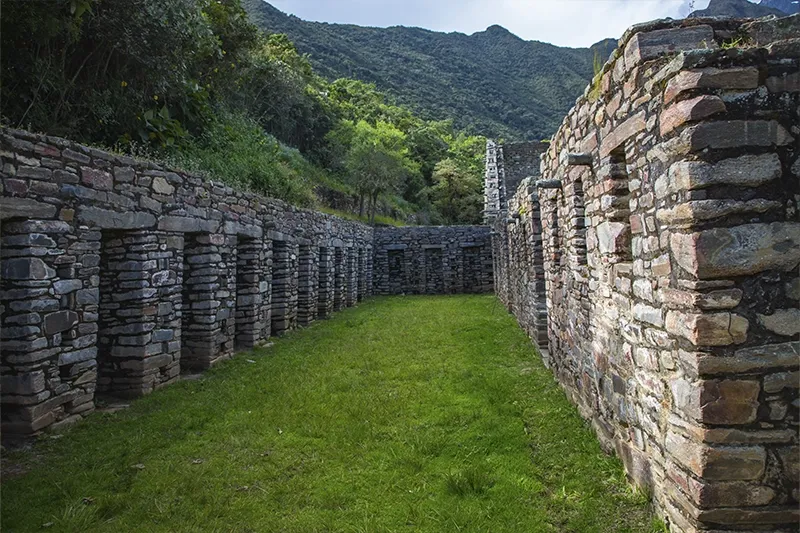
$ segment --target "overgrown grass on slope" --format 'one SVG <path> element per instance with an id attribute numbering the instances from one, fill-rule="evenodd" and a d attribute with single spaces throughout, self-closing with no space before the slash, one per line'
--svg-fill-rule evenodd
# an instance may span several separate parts
<path id="1" fill-rule="evenodd" d="M 540 363 L 527 338 L 491 296 L 381 298 L 340 313 L 335 318 L 279 339 L 272 348 L 245 354 L 207 373 L 202 380 L 181 382 L 135 402 L 127 411 L 94 416 L 59 439 L 44 438 L 34 451 L 10 454 L 8 461 L 28 463 L 29 473 L 2 484 L 2 528 L 4 532 L 37 531 L 45 524 L 59 532 L 120 531 L 384 532 L 397 531 L 462 532 L 643 532 L 656 530 L 643 495 L 628 489 L 618 461 L 602 453 L 594 437 Z"/>

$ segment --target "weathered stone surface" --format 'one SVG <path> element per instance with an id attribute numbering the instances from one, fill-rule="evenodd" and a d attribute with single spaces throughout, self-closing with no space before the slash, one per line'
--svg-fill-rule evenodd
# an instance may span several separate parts
<path id="1" fill-rule="evenodd" d="M 85 207 L 81 206 L 78 212 L 78 219 L 83 222 L 105 229 L 142 229 L 154 227 L 156 221 L 155 217 L 149 213 L 130 211 L 123 213 L 108 210 L 95 207 Z"/>
<path id="2" fill-rule="evenodd" d="M 768 375 L 764 377 L 763 386 L 764 391 L 768 393 L 775 393 L 779 392 L 785 388 L 794 389 L 800 388 L 800 372 L 796 371 L 791 372 L 784 372 Z"/>
<path id="3" fill-rule="evenodd" d="M 603 222 L 597 228 L 597 236 L 600 253 L 605 254 L 619 254 L 630 248 L 630 230 L 625 224 L 617 222 Z"/>
<path id="4" fill-rule="evenodd" d="M 58 363 L 60 366 L 77 363 L 90 360 L 95 359 L 97 355 L 97 347 L 88 347 L 80 350 L 62 353 L 59 357 Z"/>
<path id="5" fill-rule="evenodd" d="M 90 167 L 81 167 L 81 182 L 90 187 L 96 190 L 103 190 L 108 191 L 113 190 L 113 176 L 106 171 Z"/>
<path id="6" fill-rule="evenodd" d="M 796 38 L 800 33 L 800 17 L 794 16 L 776 18 L 772 17 L 767 18 L 763 18 L 748 22 L 742 26 L 740 30 L 751 39 L 752 43 L 762 46 L 778 41 Z"/>
<path id="7" fill-rule="evenodd" d="M 16 218 L 50 218 L 55 217 L 57 206 L 27 198 L 13 198 L 2 196 L 0 199 L 0 220 L 4 220 Z"/>
<path id="8" fill-rule="evenodd" d="M 705 48 L 717 48 L 713 27 L 706 25 L 701 25 L 692 27 L 683 28 L 661 29 L 637 34 L 632 37 L 625 48 L 624 56 L 627 67 L 631 68 L 639 62 L 650 60 L 666 54 L 671 54 L 686 50 Z"/>
<path id="9" fill-rule="evenodd" d="M 711 380 L 692 382 L 684 380 L 675 380 L 670 385 L 676 407 L 690 417 L 700 422 L 711 424 L 735 425 L 746 424 L 755 420 L 759 406 L 758 397 L 761 388 L 757 381 L 749 380 Z"/>
<path id="10" fill-rule="evenodd" d="M 34 371 L 21 374 L 12 375 L 6 374 L 0 375 L 0 388 L 5 396 L 7 394 L 24 395 L 31 395 L 36 394 L 45 390 L 45 375 L 43 371 Z"/>
<path id="11" fill-rule="evenodd" d="M 759 84 L 759 70 L 754 67 L 740 67 L 724 69 L 712 68 L 685 70 L 680 72 L 668 82 L 664 95 L 664 100 L 667 104 L 671 102 L 680 94 L 685 91 L 698 88 L 717 89 L 756 89 Z"/>
<path id="12" fill-rule="evenodd" d="M 48 336 L 68 330 L 75 326 L 78 322 L 78 315 L 75 311 L 64 310 L 45 315 L 43 331 Z"/>
<path id="13" fill-rule="evenodd" d="M 159 176 L 153 179 L 152 188 L 155 193 L 165 195 L 169 195 L 173 193 L 175 189 L 165 178 Z"/>
<path id="14" fill-rule="evenodd" d="M 767 329 L 780 335 L 787 336 L 791 336 L 800 335 L 800 309 L 795 308 L 789 309 L 778 309 L 769 315 L 758 314 L 758 320 L 761 325 Z"/>
<path id="15" fill-rule="evenodd" d="M 630 138 L 645 129 L 646 125 L 646 114 L 642 112 L 631 117 L 615 128 L 603 138 L 600 147 L 600 157 L 607 157 L 613 151 L 619 147 Z"/>
<path id="16" fill-rule="evenodd" d="M 2 268 L 0 268 L 0 274 L 3 278 L 11 280 L 42 280 L 54 278 L 56 274 L 54 270 L 45 264 L 42 260 L 37 257 L 28 257 L 24 258 L 16 258 L 6 259 L 2 261 Z"/>
<path id="17" fill-rule="evenodd" d="M 792 143 L 794 139 L 785 128 L 776 121 L 754 120 L 740 120 L 736 121 L 714 121 L 701 123 L 684 130 L 681 135 L 691 151 L 696 152 L 707 148 L 716 149 L 754 147 L 784 146 Z"/>
<path id="18" fill-rule="evenodd" d="M 737 314 L 729 313 L 708 313 L 702 314 L 681 312 L 672 310 L 667 313 L 665 324 L 667 331 L 685 338 L 697 346 L 722 346 L 746 342 L 749 323 L 747 319 Z"/>
<path id="19" fill-rule="evenodd" d="M 688 122 L 700 120 L 726 111 L 726 107 L 722 99 L 716 96 L 707 95 L 703 95 L 695 98 L 679 102 L 665 109 L 660 116 L 660 131 L 661 135 L 667 135 L 676 129 Z"/>
<path id="20" fill-rule="evenodd" d="M 744 447 L 718 446 L 712 446 L 696 443 L 674 432 L 668 432 L 666 440 L 666 448 L 672 458 L 698 476 L 708 480 L 731 481 L 758 479 L 763 474 L 766 460 L 766 453 L 763 447 L 753 446 Z"/>
<path id="21" fill-rule="evenodd" d="M 201 232 L 212 233 L 219 231 L 220 225 L 219 221 L 202 219 L 193 217 L 171 216 L 165 216 L 159 220 L 158 229 L 162 230 L 171 231 L 191 233 Z"/>
<path id="22" fill-rule="evenodd" d="M 800 92 L 800 73 L 795 72 L 793 73 L 786 73 L 780 76 L 775 76 L 767 78 L 766 85 L 771 93 L 792 92 Z"/>
<path id="23" fill-rule="evenodd" d="M 783 206 L 781 202 L 762 199 L 755 199 L 746 201 L 724 200 L 712 199 L 714 200 L 698 200 L 681 203 L 670 209 L 658 210 L 656 219 L 667 224 L 672 224 L 711 220 L 736 214 L 755 213 L 763 213 L 773 210 L 780 210 Z"/>
<path id="24" fill-rule="evenodd" d="M 732 276 L 751 275 L 768 269 L 789 270 L 796 267 L 800 261 L 800 223 L 792 222 L 782 222 L 769 224 L 751 224 L 727 228 L 719 228 L 691 234 L 672 233 L 670 240 L 670 246 L 674 257 L 680 266 L 693 275 L 701 279 L 708 279 Z"/>

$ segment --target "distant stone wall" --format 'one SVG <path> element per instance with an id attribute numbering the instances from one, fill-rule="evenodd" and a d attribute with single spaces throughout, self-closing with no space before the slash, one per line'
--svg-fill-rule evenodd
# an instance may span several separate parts
<path id="1" fill-rule="evenodd" d="M 658 22 L 629 29 L 604 69 L 567 116 L 542 159 L 540 178 L 523 181 L 493 225 L 495 284 L 499 295 L 540 348 L 544 359 L 606 447 L 619 455 L 633 481 L 650 489 L 659 510 L 668 519 L 672 531 L 797 531 L 799 518 L 798 388 L 800 381 L 800 92 L 800 16 L 754 22 L 700 19 Z M 748 47 L 722 47 L 741 37 Z"/>
<path id="2" fill-rule="evenodd" d="M 2 259 L 0 294 L 0 323 L 2 335 L 2 428 L 4 435 L 29 433 L 74 422 L 94 409 L 95 391 L 126 397 L 138 396 L 175 381 L 182 371 L 202 370 L 234 353 L 356 302 L 371 293 L 373 229 L 365 225 L 298 208 L 153 164 L 97 150 L 60 139 L 5 129 L 0 135 L 2 174 L 0 208 Z"/>
<path id="3" fill-rule="evenodd" d="M 489 227 L 484 226 L 443 226 L 431 227 L 376 228 L 374 238 L 374 289 L 376 294 L 444 294 L 493 292 L 492 255 Z"/>
<path id="4" fill-rule="evenodd" d="M 484 223 L 491 225 L 497 216 L 507 209 L 508 199 L 513 196 L 522 180 L 526 178 L 539 176 L 540 157 L 549 147 L 549 143 L 539 142 L 526 142 L 507 144 L 498 144 L 490 140 L 487 143 L 486 159 L 486 169 L 484 179 Z"/>

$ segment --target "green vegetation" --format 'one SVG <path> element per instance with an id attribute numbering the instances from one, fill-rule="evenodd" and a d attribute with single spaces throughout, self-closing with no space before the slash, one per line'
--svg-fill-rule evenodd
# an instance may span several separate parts
<path id="1" fill-rule="evenodd" d="M 465 157 L 478 162 L 485 151 L 483 138 L 467 136 L 455 130 L 451 121 L 430 122 L 391 102 L 372 85 L 346 78 L 330 82 L 315 74 L 307 57 L 300 54 L 286 35 L 261 33 L 249 20 L 238 0 L 132 0 L 120 3 L 109 0 L 42 0 L 35 2 L 8 2 L 4 4 L 0 35 L 3 67 L 0 77 L 3 104 L 2 123 L 170 162 L 295 204 L 319 206 L 326 190 L 348 195 L 362 205 L 368 197 L 372 219 L 378 214 L 422 222 L 449 223 L 479 222 L 478 218 L 444 216 L 430 199 L 435 164 L 468 146 L 472 151 Z M 480 168 L 472 167 L 471 187 L 460 194 L 480 198 Z M 369 152 L 370 170 L 354 167 L 355 158 Z M 369 136 L 344 134 L 350 130 L 371 132 Z"/>
<path id="2" fill-rule="evenodd" d="M 331 319 L 277 340 L 273 347 L 242 354 L 207 373 L 200 380 L 180 382 L 134 402 L 129 409 L 112 414 L 96 414 L 59 438 L 45 437 L 31 450 L 7 455 L 4 468 L 23 467 L 28 473 L 4 476 L 2 487 L 2 528 L 4 532 L 38 531 L 45 525 L 58 532 L 141 531 L 280 531 L 304 533 L 317 531 L 542 532 L 658 532 L 647 510 L 647 497 L 628 488 L 619 461 L 602 453 L 595 437 L 540 362 L 528 339 L 491 295 L 480 296 L 380 298 L 343 312 Z"/>
<path id="3" fill-rule="evenodd" d="M 469 36 L 458 33 L 443 33 L 404 27 L 377 28 L 310 22 L 285 14 L 262 0 L 242 0 L 256 25 L 267 31 L 287 34 L 303 53 L 309 54 L 314 68 L 328 79 L 347 77 L 370 82 L 427 118 L 436 119 L 453 118 L 456 127 L 494 138 L 504 138 L 510 141 L 537 140 L 551 136 L 591 79 L 593 58 L 597 52 L 604 61 L 616 46 L 616 40 L 607 39 L 588 48 L 576 49 L 560 47 L 536 41 L 525 41 L 497 25 Z"/>

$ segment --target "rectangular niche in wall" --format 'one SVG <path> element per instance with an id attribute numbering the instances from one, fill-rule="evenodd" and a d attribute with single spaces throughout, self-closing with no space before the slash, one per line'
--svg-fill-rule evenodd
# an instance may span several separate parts
<path id="1" fill-rule="evenodd" d="M 387 251 L 388 259 L 388 290 L 389 294 L 403 294 L 406 283 L 405 279 L 404 250 L 400 249 L 391 249 Z"/>
<path id="2" fill-rule="evenodd" d="M 217 357 L 219 340 L 223 337 L 222 322 L 216 319 L 221 304 L 216 295 L 223 281 L 220 274 L 219 263 L 222 259 L 218 245 L 213 243 L 211 235 L 196 233 L 184 233 L 181 333 L 181 351 L 180 366 L 182 372 L 192 372 L 207 369 Z"/>
<path id="3" fill-rule="evenodd" d="M 260 287 L 263 259 L 263 242 L 258 239 L 239 237 L 237 242 L 236 269 L 235 349 L 240 350 L 251 349 L 260 337 L 261 327 L 259 320 L 259 315 L 262 298 Z"/>
<path id="4" fill-rule="evenodd" d="M 462 275 L 463 285 L 463 291 L 467 293 L 478 293 L 483 292 L 483 263 L 481 255 L 482 246 L 464 246 L 462 249 L 462 265 L 463 271 Z"/>
<path id="5" fill-rule="evenodd" d="M 443 246 L 430 246 L 424 248 L 424 266 L 423 270 L 424 288 L 424 293 L 429 294 L 440 294 L 444 293 Z"/>

